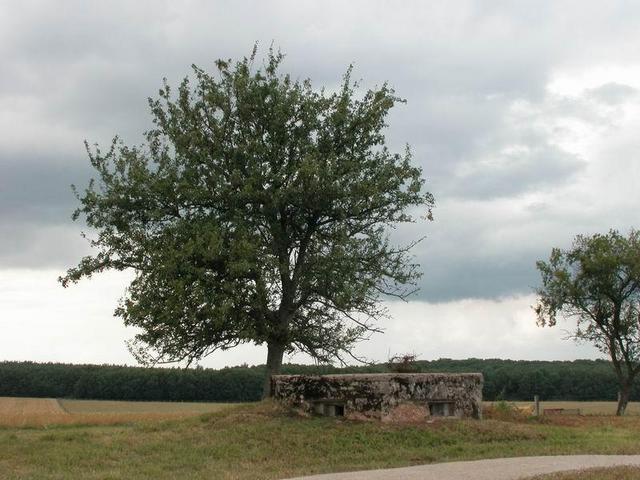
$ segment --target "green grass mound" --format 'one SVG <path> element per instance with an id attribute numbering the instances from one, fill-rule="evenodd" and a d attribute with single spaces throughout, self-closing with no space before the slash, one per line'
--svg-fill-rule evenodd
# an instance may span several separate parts
<path id="1" fill-rule="evenodd" d="M 269 402 L 232 406 L 217 412 L 186 418 L 166 420 L 144 420 L 112 425 L 70 425 L 42 428 L 0 428 L 0 479 L 173 479 L 274 479 L 317 473 L 384 468 L 448 461 L 530 455 L 585 454 L 640 454 L 640 418 L 587 417 L 556 424 L 552 421 L 517 417 L 509 419 L 451 420 L 394 425 L 372 421 L 363 422 L 321 417 L 300 417 Z"/>

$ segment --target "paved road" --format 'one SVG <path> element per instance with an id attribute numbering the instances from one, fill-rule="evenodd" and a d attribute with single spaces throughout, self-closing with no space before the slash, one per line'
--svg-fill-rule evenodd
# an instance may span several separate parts
<path id="1" fill-rule="evenodd" d="M 507 458 L 434 464 L 401 468 L 318 475 L 299 477 L 290 480 L 443 480 L 513 480 L 541 474 L 588 468 L 627 465 L 640 466 L 640 455 L 573 455 L 571 456 L 551 456 Z"/>

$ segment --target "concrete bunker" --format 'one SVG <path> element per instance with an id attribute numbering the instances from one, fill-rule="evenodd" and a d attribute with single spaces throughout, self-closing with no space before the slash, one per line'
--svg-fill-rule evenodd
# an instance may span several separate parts
<path id="1" fill-rule="evenodd" d="M 390 421 L 417 420 L 433 417 L 466 418 L 482 418 L 482 393 L 483 379 L 482 374 L 476 373 L 449 374 L 445 373 L 391 373 L 387 374 L 292 375 L 273 375 L 272 380 L 272 391 L 276 400 L 292 408 L 297 409 L 305 413 L 335 417 L 358 418 L 373 418 Z"/>

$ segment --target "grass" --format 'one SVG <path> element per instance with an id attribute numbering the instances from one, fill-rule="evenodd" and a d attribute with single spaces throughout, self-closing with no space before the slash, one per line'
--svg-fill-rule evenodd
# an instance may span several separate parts
<path id="1" fill-rule="evenodd" d="M 559 473 L 533 477 L 527 480 L 640 480 L 640 468 L 636 467 L 615 467 L 613 468 L 597 468 L 578 471 Z"/>
<path id="2" fill-rule="evenodd" d="M 444 420 L 431 423 L 395 425 L 372 422 L 357 422 L 326 418 L 303 418 L 292 415 L 269 403 L 229 406 L 217 412 L 173 419 L 125 418 L 112 425 L 56 425 L 0 428 L 0 479 L 172 479 L 274 479 L 314 473 L 394 467 L 435 462 L 512 456 L 590 453 L 609 454 L 640 454 L 640 417 L 617 418 L 604 416 L 531 418 L 520 414 L 509 416 L 507 411 L 483 421 L 465 420 Z"/>

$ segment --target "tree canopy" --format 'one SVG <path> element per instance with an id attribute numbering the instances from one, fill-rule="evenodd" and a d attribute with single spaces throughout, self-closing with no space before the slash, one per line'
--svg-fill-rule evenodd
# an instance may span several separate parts
<path id="1" fill-rule="evenodd" d="M 408 145 L 401 153 L 390 152 L 384 136 L 388 111 L 401 100 L 387 84 L 361 93 L 349 67 L 338 90 L 314 89 L 310 80 L 296 80 L 278 71 L 284 56 L 270 50 L 262 65 L 256 66 L 256 51 L 237 62 L 217 60 L 214 74 L 193 65 L 193 78 L 186 77 L 174 93 L 165 80 L 157 98 L 149 100 L 154 125 L 141 146 L 128 146 L 116 136 L 109 149 L 86 147 L 97 176 L 85 190 L 75 192 L 81 204 L 74 214 L 97 232 L 91 243 L 97 253 L 86 257 L 59 279 L 64 286 L 107 269 L 133 269 L 135 276 L 115 313 L 127 323 L 140 329 L 130 347 L 141 362 L 195 361 L 215 351 L 247 342 L 268 345 L 268 374 L 279 372 L 284 352 L 302 351 L 323 362 L 346 358 L 355 343 L 373 332 L 386 311 L 379 301 L 384 294 L 404 298 L 413 291 L 420 272 L 408 251 L 420 238 L 396 247 L 389 239 L 389 230 L 400 223 L 415 221 L 412 211 L 430 220 L 434 197 L 425 191 L 421 169 L 413 164 Z"/>
<path id="2" fill-rule="evenodd" d="M 591 236 L 577 236 L 570 250 L 553 249 L 548 262 L 539 261 L 537 265 L 542 277 L 542 287 L 537 290 L 539 299 L 536 308 L 539 324 L 552 326 L 556 324 L 558 317 L 575 319 L 578 323 L 572 335 L 575 340 L 592 342 L 600 351 L 610 356 L 620 385 L 620 392 L 617 414 L 622 415 L 625 410 L 634 380 L 640 371 L 640 232 L 634 230 L 626 237 L 613 230 L 606 234 L 598 234 Z"/>

